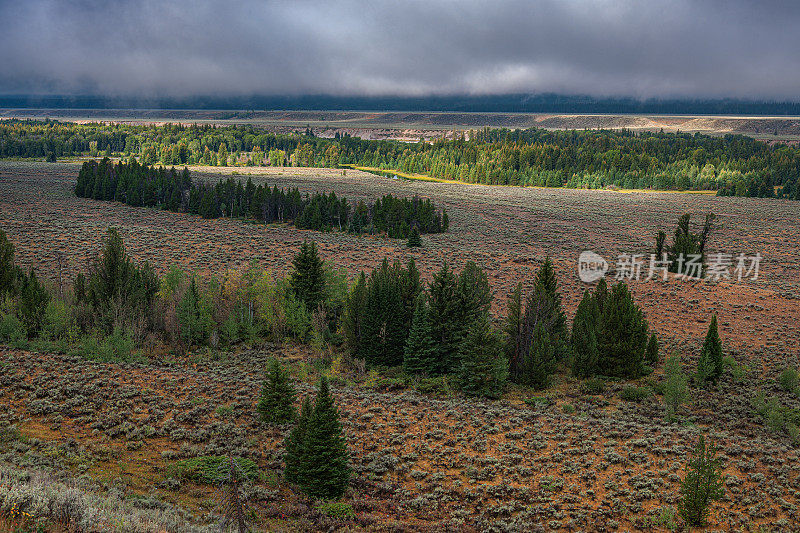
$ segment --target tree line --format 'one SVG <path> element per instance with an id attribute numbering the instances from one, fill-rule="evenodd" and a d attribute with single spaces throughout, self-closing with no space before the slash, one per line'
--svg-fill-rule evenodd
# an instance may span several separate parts
<path id="1" fill-rule="evenodd" d="M 410 199 L 386 195 L 369 204 L 360 199 L 353 207 L 346 198 L 338 198 L 334 192 L 301 195 L 298 189 L 280 189 L 264 184 L 254 185 L 249 177 L 246 183 L 230 178 L 213 184 L 193 182 L 186 166 L 182 171 L 144 165 L 132 158 L 127 162 L 112 163 L 107 157 L 99 161 L 88 161 L 83 164 L 77 178 L 75 194 L 80 197 L 122 202 L 132 206 L 141 206 L 197 214 L 210 219 L 223 217 L 252 219 L 263 223 L 290 222 L 299 228 L 328 231 L 335 228 L 353 233 L 384 233 L 393 238 L 409 238 L 414 231 L 421 233 L 442 233 L 449 229 L 449 216 L 443 207 L 440 211 L 431 200 L 417 197 Z"/>
<path id="2" fill-rule="evenodd" d="M 304 134 L 273 134 L 251 125 L 218 126 L 169 124 L 163 125 L 82 124 L 10 120 L 0 124 L 0 157 L 42 157 L 134 155 L 144 164 L 235 166 L 254 165 L 332 167 L 349 164 L 484 184 L 586 188 L 616 187 L 667 190 L 716 190 L 721 195 L 799 199 L 800 147 L 762 142 L 739 134 L 716 137 L 701 134 L 594 130 L 551 131 L 535 128 L 523 130 L 487 129 L 469 132 L 457 139 L 414 143 L 365 140 L 335 133 L 334 138 L 318 138 L 310 127 Z"/>
<path id="3" fill-rule="evenodd" d="M 159 343 L 179 352 L 195 346 L 227 346 L 264 337 L 278 341 L 290 339 L 343 351 L 375 368 L 401 367 L 409 376 L 451 376 L 465 393 L 498 398 L 507 381 L 544 390 L 559 367 L 569 369 L 577 377 L 605 376 L 631 378 L 642 376 L 658 362 L 659 343 L 624 281 L 609 288 L 602 279 L 592 291 L 586 291 L 570 324 L 564 311 L 552 262 L 547 258 L 537 272 L 533 288 L 523 295 L 521 282 L 509 295 L 506 317 L 492 317 L 489 312 L 493 298 L 485 271 L 470 261 L 457 273 L 446 262 L 428 283 L 423 282 L 413 260 L 404 265 L 385 261 L 367 275 L 362 272 L 350 286 L 345 272 L 335 270 L 320 257 L 314 241 L 303 241 L 288 276 L 278 278 L 254 265 L 205 280 L 175 267 L 160 279 L 147 263 L 136 264 L 127 254 L 121 235 L 111 228 L 96 259 L 74 277 L 70 290 L 48 288 L 32 271 L 24 272 L 14 265 L 14 247 L 0 230 L 0 340 L 22 344 L 36 338 L 53 342 L 59 347 L 112 357 L 119 349 L 128 358 Z M 716 380 L 722 372 L 722 356 L 714 319 L 708 356 L 702 356 L 702 375 Z"/>

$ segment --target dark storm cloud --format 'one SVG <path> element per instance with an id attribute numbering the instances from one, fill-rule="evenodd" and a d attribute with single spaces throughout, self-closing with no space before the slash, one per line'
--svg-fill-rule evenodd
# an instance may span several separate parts
<path id="1" fill-rule="evenodd" d="M 328 1 L 312 2 L 218 1 L 116 1 L 0 0 L 0 93 L 99 94 L 137 96 L 300 94 L 418 95 L 456 93 L 556 92 L 601 95 L 724 97 L 799 99 L 800 93 L 800 6 L 797 2 L 689 1 L 418 1 Z"/>

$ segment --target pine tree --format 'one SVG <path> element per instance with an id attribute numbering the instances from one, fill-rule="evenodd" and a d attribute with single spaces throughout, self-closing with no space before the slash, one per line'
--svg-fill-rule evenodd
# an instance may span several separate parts
<path id="1" fill-rule="evenodd" d="M 323 300 L 325 292 L 325 286 L 324 263 L 319 256 L 315 241 L 308 241 L 304 240 L 298 253 L 293 260 L 293 270 L 290 277 L 290 285 L 296 297 L 305 304 L 308 312 L 312 313 Z"/>
<path id="2" fill-rule="evenodd" d="M 257 409 L 263 421 L 271 425 L 279 425 L 292 421 L 296 414 L 294 406 L 295 392 L 290 382 L 288 374 L 277 359 L 272 359 L 269 364 L 262 387 L 261 396 Z"/>
<path id="3" fill-rule="evenodd" d="M 430 320 L 430 311 L 426 295 L 422 292 L 418 297 L 411 328 L 405 347 L 403 365 L 405 371 L 414 374 L 424 374 L 429 375 L 434 373 L 436 369 L 436 358 L 437 352 Z"/>
<path id="4" fill-rule="evenodd" d="M 645 362 L 652 366 L 656 365 L 658 362 L 659 350 L 659 346 L 657 338 L 655 333 L 652 333 L 650 337 L 647 345 L 645 358 Z"/>
<path id="5" fill-rule="evenodd" d="M 532 367 L 525 360 L 532 352 L 532 346 L 536 330 L 540 327 L 544 329 L 549 342 L 554 351 L 556 362 L 565 359 L 568 354 L 568 341 L 566 316 L 562 308 L 561 297 L 557 289 L 557 282 L 551 260 L 547 258 L 537 273 L 533 289 L 526 300 L 525 311 L 523 316 L 521 342 L 519 353 L 522 359 L 512 359 L 510 368 L 512 380 L 522 383 L 528 382 L 529 378 L 522 375 Z"/>
<path id="6" fill-rule="evenodd" d="M 572 356 L 572 371 L 575 376 L 581 378 L 586 378 L 596 374 L 599 356 L 597 340 L 597 333 L 599 314 L 596 299 L 586 290 L 578 306 L 573 322 L 571 338 Z"/>
<path id="7" fill-rule="evenodd" d="M 422 247 L 421 237 L 418 229 L 416 225 L 415 225 L 412 230 L 407 242 L 407 247 Z"/>
<path id="8" fill-rule="evenodd" d="M 351 470 L 348 464 L 348 455 L 338 411 L 330 392 L 327 378 L 323 377 L 320 384 L 313 412 L 310 417 L 303 441 L 299 466 L 298 481 L 302 491 L 311 497 L 323 499 L 333 499 L 341 497 L 348 486 Z"/>
<path id="9" fill-rule="evenodd" d="M 664 400 L 667 422 L 673 422 L 682 404 L 689 400 L 688 380 L 682 369 L 682 365 L 678 356 L 671 356 L 667 358 L 665 365 L 665 374 L 666 380 L 663 397 Z"/>
<path id="10" fill-rule="evenodd" d="M 220 145 L 218 155 L 218 162 L 219 166 L 223 166 L 223 167 L 227 166 L 228 162 L 228 156 L 229 158 L 227 147 L 223 141 Z"/>
<path id="11" fill-rule="evenodd" d="M 458 277 L 456 294 L 458 301 L 459 316 L 457 320 L 461 323 L 465 333 L 470 324 L 481 315 L 488 312 L 492 301 L 492 295 L 486 273 L 472 261 L 468 261 Z"/>
<path id="12" fill-rule="evenodd" d="M 681 495 L 678 505 L 678 513 L 689 526 L 702 527 L 706 525 L 710 505 L 713 501 L 721 499 L 724 494 L 724 489 L 721 477 L 721 459 L 716 457 L 716 447 L 711 443 L 707 448 L 704 436 L 701 434 L 693 456 L 690 460 L 686 474 L 680 489 Z"/>
<path id="13" fill-rule="evenodd" d="M 621 282 L 613 287 L 603 307 L 598 337 L 598 371 L 601 375 L 628 378 L 635 378 L 642 374 L 644 358 L 648 339 L 648 326 L 639 307 L 635 304 L 626 284 Z"/>
<path id="14" fill-rule="evenodd" d="M 556 361 L 556 349 L 544 324 L 540 323 L 535 329 L 532 337 L 528 354 L 524 361 L 522 371 L 520 377 L 520 382 L 537 390 L 542 390 L 548 387 L 550 383 L 550 377 L 554 369 Z"/>
<path id="15" fill-rule="evenodd" d="M 460 389 L 467 395 L 491 398 L 499 398 L 503 391 L 504 385 L 508 375 L 508 363 L 503 352 L 502 341 L 492 327 L 489 320 L 488 313 L 481 313 L 472 323 L 462 344 L 460 357 L 461 367 L 459 374 L 459 381 Z"/>
<path id="16" fill-rule="evenodd" d="M 460 312 L 457 296 L 457 278 L 445 262 L 442 269 L 434 275 L 429 288 L 430 320 L 437 352 L 435 374 L 447 374 L 456 372 L 459 368 L 458 359 L 458 353 L 463 325 L 459 322 Z"/>
<path id="17" fill-rule="evenodd" d="M 382 265 L 371 274 L 367 287 L 367 292 L 362 330 L 361 356 L 367 362 L 374 365 L 396 366 L 402 364 L 405 344 L 408 332 L 404 304 L 402 298 L 401 276 L 403 275 L 402 269 L 388 267 L 388 262 L 384 259 Z"/>
<path id="18" fill-rule="evenodd" d="M 210 303 L 199 291 L 194 277 L 191 278 L 190 284 L 177 306 L 176 311 L 181 337 L 187 346 L 205 343 L 213 327 L 213 321 Z"/>
<path id="19" fill-rule="evenodd" d="M 41 329 L 44 316 L 47 305 L 50 300 L 50 294 L 38 280 L 32 268 L 28 275 L 23 278 L 22 285 L 20 292 L 19 311 L 20 318 L 26 329 L 29 338 L 37 335 Z"/>
<path id="20" fill-rule="evenodd" d="M 0 229 L 0 299 L 5 294 L 15 292 L 15 287 L 19 272 L 14 263 L 14 246 L 7 238 L 6 233 Z"/>
<path id="21" fill-rule="evenodd" d="M 301 462 L 302 454 L 309 423 L 313 410 L 312 404 L 310 399 L 307 395 L 303 400 L 299 418 L 295 426 L 285 440 L 284 446 L 285 450 L 284 460 L 286 465 L 284 476 L 287 482 L 298 484 L 300 482 Z"/>
<path id="22" fill-rule="evenodd" d="M 699 381 L 716 381 L 722 375 L 723 369 L 723 354 L 721 342 L 718 332 L 717 321 L 717 317 L 714 313 L 701 351 L 697 372 Z"/>
<path id="23" fill-rule="evenodd" d="M 363 324 L 367 298 L 367 288 L 365 274 L 361 272 L 357 281 L 351 290 L 346 301 L 344 313 L 342 319 L 342 328 L 347 348 L 352 355 L 357 356 L 362 353 Z"/>

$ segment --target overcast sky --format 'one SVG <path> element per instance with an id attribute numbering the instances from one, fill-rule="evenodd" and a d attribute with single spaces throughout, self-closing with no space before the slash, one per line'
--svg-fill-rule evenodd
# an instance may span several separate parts
<path id="1" fill-rule="evenodd" d="M 259 95 L 295 94 L 380 95 L 479 94 L 552 92 L 604 96 L 669 97 L 728 97 L 800 100 L 800 2 L 719 0 L 685 1 L 650 0 L 630 1 L 550 0 L 536 1 L 294 1 L 50 0 L 0 0 L 0 93 L 95 94 L 122 96 Z"/>

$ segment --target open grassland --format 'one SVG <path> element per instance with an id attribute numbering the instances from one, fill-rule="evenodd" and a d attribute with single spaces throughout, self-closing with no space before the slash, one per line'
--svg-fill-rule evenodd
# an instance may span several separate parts
<path id="1" fill-rule="evenodd" d="M 49 118 L 65 121 L 85 122 L 92 121 L 139 124 L 191 123 L 224 125 L 247 124 L 261 126 L 281 133 L 312 127 L 318 135 L 332 137 L 335 131 L 347 132 L 365 139 L 391 139 L 409 141 L 447 137 L 452 138 L 469 129 L 496 128 L 523 129 L 535 127 L 556 130 L 577 129 L 626 129 L 638 131 L 695 132 L 713 135 L 740 134 L 767 140 L 796 142 L 800 137 L 800 117 L 675 115 L 514 113 L 404 112 L 322 111 L 186 110 L 28 109 L 0 109 L 0 118 L 40 119 Z"/>
<path id="2" fill-rule="evenodd" d="M 306 232 L 287 225 L 266 226 L 225 219 L 207 220 L 194 216 L 77 198 L 71 192 L 79 168 L 74 164 L 0 163 L 0 225 L 17 247 L 19 265 L 32 266 L 55 284 L 60 269 L 69 277 L 96 254 L 108 226 L 118 226 L 132 255 L 164 273 L 174 263 L 199 272 L 219 274 L 252 261 L 285 274 L 302 239 L 315 239 L 325 260 L 354 274 L 374 267 L 384 258 L 416 261 L 425 280 L 446 261 L 458 269 L 471 259 L 486 271 L 496 296 L 494 314 L 504 314 L 504 298 L 519 280 L 528 290 L 544 257 L 552 256 L 570 317 L 586 286 L 577 278 L 577 257 L 582 250 L 593 250 L 612 262 L 619 253 L 650 253 L 656 230 L 671 232 L 679 215 L 692 212 L 697 224 L 707 211 L 718 215 L 709 252 L 762 254 L 758 281 L 630 282 L 631 288 L 667 352 L 679 353 L 687 368 L 693 368 L 712 312 L 720 316 L 720 336 L 734 362 L 716 388 L 696 391 L 683 424 L 666 424 L 658 393 L 636 403 L 617 398 L 625 383 L 610 383 L 602 394 L 581 393 L 580 383 L 563 374 L 537 405 L 522 403 L 523 391 L 513 389 L 499 403 L 466 400 L 457 395 L 428 396 L 407 389 L 397 390 L 373 376 L 343 373 L 334 387 L 356 473 L 350 498 L 358 519 L 346 523 L 323 517 L 280 481 L 282 429 L 266 428 L 255 419 L 254 405 L 267 356 L 287 362 L 302 395 L 312 393 L 318 370 L 310 347 L 265 345 L 213 357 L 199 352 L 184 360 L 145 366 L 89 363 L 77 357 L 0 349 L 0 422 L 17 423 L 21 434 L 10 442 L 0 439 L 0 459 L 26 465 L 53 464 L 102 483 L 107 491 L 122 484 L 129 499 L 172 503 L 203 517 L 215 509 L 215 488 L 176 475 L 174 462 L 189 457 L 230 453 L 255 460 L 264 476 L 248 489 L 262 530 L 326 530 L 330 527 L 395 530 L 615 530 L 667 529 L 688 453 L 701 431 L 719 443 L 725 462 L 726 498 L 712 511 L 711 528 L 726 530 L 797 530 L 800 481 L 797 450 L 785 435 L 770 432 L 750 404 L 760 391 L 789 407 L 800 407 L 798 396 L 781 390 L 776 381 L 782 367 L 800 365 L 800 220 L 795 202 L 685 194 L 519 188 L 387 179 L 355 170 L 297 169 L 193 169 L 196 177 L 210 182 L 237 171 L 245 179 L 308 191 L 325 190 L 350 199 L 421 195 L 446 207 L 452 224 L 449 233 L 423 236 L 423 248 L 410 250 L 403 241 L 339 233 Z M 638 384 L 657 392 L 663 383 L 661 368 Z"/>

